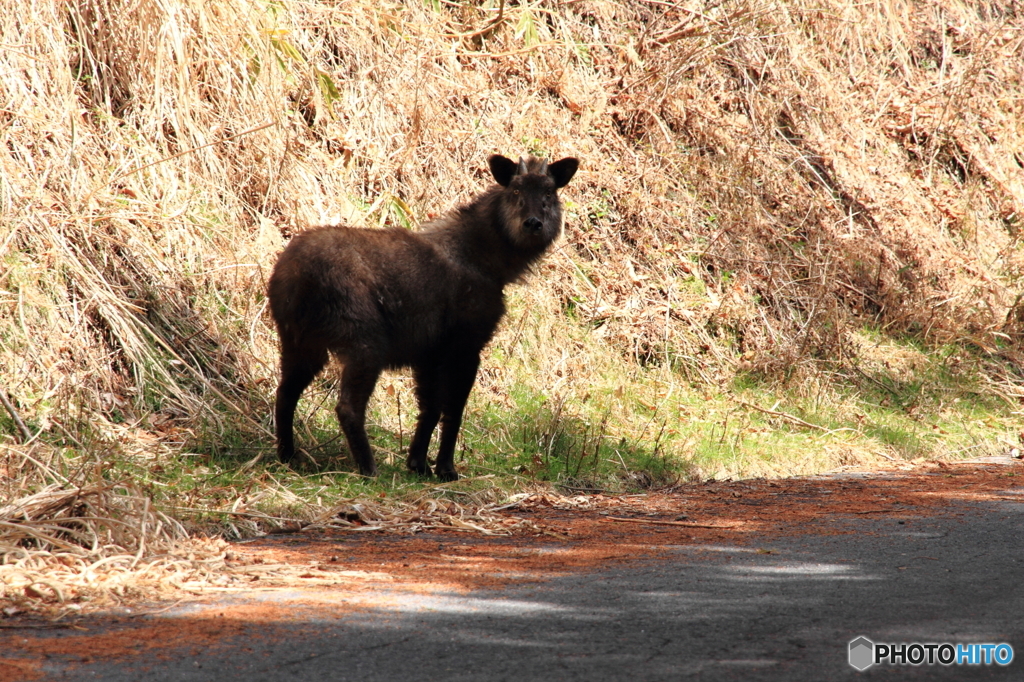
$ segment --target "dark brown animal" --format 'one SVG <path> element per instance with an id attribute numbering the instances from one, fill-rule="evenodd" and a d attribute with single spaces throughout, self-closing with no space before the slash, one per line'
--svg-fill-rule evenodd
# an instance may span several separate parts
<path id="1" fill-rule="evenodd" d="M 496 154 L 487 160 L 496 184 L 460 208 L 414 232 L 398 228 L 380 230 L 322 226 L 294 237 L 281 255 L 268 284 L 271 311 L 278 328 L 281 345 L 281 381 L 277 391 L 275 412 L 279 458 L 288 463 L 294 455 L 293 414 L 300 395 L 334 354 L 344 366 L 336 414 L 361 475 L 375 476 L 376 467 L 365 429 L 365 409 L 379 375 L 384 368 L 412 367 L 420 413 L 407 460 L 409 470 L 428 476 L 427 451 L 435 426 L 442 422 L 435 474 L 444 481 L 457 480 L 453 456 L 465 404 L 477 373 L 480 353 L 492 336 L 505 310 L 503 288 L 523 275 L 561 233 L 562 215 L 557 190 L 568 183 L 578 169 L 578 159 L 567 158 L 551 163 L 533 157 L 517 162 Z"/>

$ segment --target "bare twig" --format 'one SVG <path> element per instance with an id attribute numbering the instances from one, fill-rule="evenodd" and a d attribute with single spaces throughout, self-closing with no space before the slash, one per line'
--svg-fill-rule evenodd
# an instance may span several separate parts
<path id="1" fill-rule="evenodd" d="M 503 13 L 504 13 L 505 0 L 500 0 L 498 16 L 496 17 L 482 28 L 474 32 L 458 34 L 443 34 L 448 38 L 473 38 L 485 35 L 496 29 L 499 24 L 503 23 L 504 19 Z"/>
<path id="2" fill-rule="evenodd" d="M 270 121 L 257 126 L 253 127 L 223 138 L 188 149 L 143 165 L 116 176 L 106 184 L 119 180 L 148 168 L 195 152 L 205 148 L 219 144 L 225 143 L 238 138 L 267 128 L 277 124 L 277 121 Z"/>
<path id="3" fill-rule="evenodd" d="M 19 431 L 24 435 L 24 442 L 29 442 L 32 438 L 32 434 L 20 417 L 18 413 L 8 397 L 6 390 L 0 390 L 0 400 L 14 421 Z"/>
<path id="4" fill-rule="evenodd" d="M 796 425 L 828 433 L 830 429 L 808 422 L 790 414 L 760 407 L 756 405 L 737 399 L 736 402 L 745 407 L 773 416 L 784 419 Z"/>
<path id="5" fill-rule="evenodd" d="M 714 529 L 732 529 L 741 526 L 741 522 L 728 525 L 723 525 L 701 524 L 689 522 L 655 520 L 639 519 L 607 516 L 608 517 L 602 517 L 609 521 L 656 525 L 664 525 L 695 528 Z"/>
<path id="6" fill-rule="evenodd" d="M 482 52 L 460 52 L 458 55 L 468 57 L 482 57 L 486 58 L 499 59 L 510 56 L 526 53 L 541 48 L 556 45 L 558 41 L 547 41 L 538 43 L 515 50 L 500 53 Z"/>

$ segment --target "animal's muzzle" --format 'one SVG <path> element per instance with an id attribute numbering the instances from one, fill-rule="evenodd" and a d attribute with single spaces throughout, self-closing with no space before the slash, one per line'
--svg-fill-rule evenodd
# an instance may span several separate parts
<path id="1" fill-rule="evenodd" d="M 539 218 L 535 217 L 531 217 L 524 221 L 524 227 L 528 230 L 533 233 L 539 233 L 543 227 L 543 223 Z"/>

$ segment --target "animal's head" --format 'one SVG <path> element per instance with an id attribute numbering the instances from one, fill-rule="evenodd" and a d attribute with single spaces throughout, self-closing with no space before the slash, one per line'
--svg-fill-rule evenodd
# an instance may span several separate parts
<path id="1" fill-rule="evenodd" d="M 522 158 L 517 162 L 500 155 L 493 155 L 487 160 L 494 179 L 503 189 L 500 200 L 509 236 L 517 246 L 542 251 L 558 237 L 562 226 L 561 205 L 557 191 L 569 182 L 577 170 L 579 163 L 578 159 L 570 157 L 550 163 L 546 160 L 534 157 Z"/>

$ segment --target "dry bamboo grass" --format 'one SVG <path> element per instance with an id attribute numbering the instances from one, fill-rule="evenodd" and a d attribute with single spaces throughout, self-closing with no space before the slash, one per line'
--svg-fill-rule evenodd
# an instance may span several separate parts
<path id="1" fill-rule="evenodd" d="M 201 582 L 211 576 L 210 558 L 223 554 L 225 541 L 191 538 L 180 522 L 153 508 L 150 498 L 130 483 L 107 483 L 95 468 L 82 469 L 68 478 L 53 470 L 52 463 L 41 461 L 41 448 L 2 448 L 6 504 L 0 508 L 0 603 L 4 617 L 31 610 L 57 618 L 82 609 L 84 603 L 96 609 L 124 599 L 161 594 L 183 583 Z M 37 491 L 18 496 L 13 488 Z M 60 481 L 43 485 L 46 478 Z"/>
<path id="2" fill-rule="evenodd" d="M 1024 328 L 1019 231 L 1024 208 L 1024 24 L 1019 3 L 903 2 L 740 0 L 716 4 L 646 0 L 452 4 L 282 1 L 268 4 L 188 0 L 80 0 L 62 4 L 1 0 L 0 21 L 0 378 L 19 426 L 6 446 L 39 462 L 31 476 L 23 460 L 4 474 L 30 496 L 70 482 L 55 442 L 86 447 L 122 440 L 127 423 L 141 452 L 231 433 L 267 446 L 275 344 L 261 296 L 269 268 L 287 236 L 309 225 L 340 220 L 371 226 L 411 224 L 432 216 L 480 190 L 486 154 L 521 150 L 581 156 L 586 162 L 570 193 L 566 239 L 542 268 L 545 284 L 522 291 L 522 309 L 494 342 L 505 357 L 529 342 L 537 387 L 595 383 L 605 352 L 634 362 L 672 364 L 695 384 L 718 385 L 743 368 L 800 378 L 857 353 L 850 332 L 866 323 L 933 343 L 969 343 L 1019 365 Z M 154 532 L 161 517 L 137 508 L 144 495 L 112 491 L 93 479 L 89 504 L 129 504 L 137 537 Z M 141 563 L 171 537 L 132 544 L 128 535 L 96 542 Z M 1014 399 L 1024 395 L 1019 374 L 994 361 L 988 380 L 993 391 Z M 493 361 L 483 368 L 480 388 L 491 400 L 507 399 L 511 377 Z M 74 531 L 96 539 L 121 527 L 102 523 L 91 529 L 53 531 L 52 544 Z M 563 312 L 570 309 L 593 343 L 568 334 Z M 21 493 L 7 484 L 1 505 L 21 504 Z M 92 546 L 74 561 L 90 566 Z"/>
<path id="3" fill-rule="evenodd" d="M 641 362 L 676 361 L 696 381 L 719 381 L 741 365 L 778 369 L 852 353 L 846 330 L 865 320 L 940 342 L 962 340 L 1015 355 L 1019 333 L 1017 227 L 1024 197 L 1021 181 L 1020 20 L 1011 4 L 980 10 L 941 1 L 913 14 L 897 1 L 878 5 L 736 2 L 704 10 L 681 3 L 604 2 L 508 7 L 504 24 L 467 39 L 492 14 L 485 5 L 435 11 L 426 6 L 288 3 L 267 7 L 218 3 L 140 1 L 131 12 L 104 0 L 50 6 L 7 1 L 2 85 L 4 148 L 0 151 L 3 259 L 4 378 L 17 405 L 51 428 L 78 408 L 91 418 L 132 411 L 192 424 L 221 420 L 208 406 L 217 402 L 258 439 L 268 436 L 268 391 L 275 348 L 259 294 L 283 237 L 305 226 L 342 219 L 370 225 L 410 222 L 436 214 L 479 189 L 486 153 L 528 147 L 587 158 L 562 249 L 545 267 L 548 285 L 529 302 L 552 316 L 569 304 L 596 337 Z"/>
<path id="4" fill-rule="evenodd" d="M 20 497 L 4 493 L 9 502 L 0 511 L 0 619 L 26 612 L 42 614 L 55 622 L 74 614 L 142 600 L 177 598 L 194 594 L 289 585 L 335 585 L 357 580 L 387 580 L 388 576 L 325 566 L 318 569 L 294 565 L 237 564 L 228 541 L 187 530 L 180 521 L 153 507 L 150 498 L 130 482 L 105 483 L 98 462 L 67 479 L 36 458 L 30 448 L 4 448 L 7 474 L 16 459 L 23 463 L 17 477 L 5 477 L 5 482 L 24 488 L 40 487 L 32 478 L 43 471 L 62 480 Z M 551 533 L 540 524 L 508 514 L 514 508 L 542 505 L 569 507 L 586 505 L 585 498 L 565 498 L 549 493 L 522 493 L 505 501 L 496 487 L 469 493 L 458 503 L 421 494 L 410 500 L 353 499 L 335 502 L 330 508 L 306 503 L 304 513 L 293 518 L 277 517 L 250 510 L 259 497 L 231 502 L 224 510 L 169 508 L 177 517 L 188 520 L 193 512 L 206 517 L 224 515 L 236 534 L 293 533 L 308 531 L 414 533 L 439 530 L 488 535 L 536 534 Z"/>
<path id="5" fill-rule="evenodd" d="M 0 618 L 31 611 L 57 621 L 70 615 L 142 600 L 166 599 L 210 592 L 292 585 L 325 585 L 388 577 L 330 567 L 314 571 L 305 566 L 238 564 L 233 558 L 232 546 L 221 537 L 203 534 L 204 525 L 231 529 L 236 537 L 317 531 L 411 533 L 439 530 L 488 535 L 537 534 L 550 532 L 540 524 L 508 514 L 509 510 L 530 505 L 579 506 L 585 498 L 565 498 L 549 493 L 522 493 L 505 500 L 505 494 L 494 486 L 460 494 L 459 501 L 437 499 L 447 486 L 405 498 L 354 498 L 321 505 L 301 500 L 284 487 L 265 485 L 254 495 L 194 510 L 166 503 L 159 509 L 133 481 L 108 482 L 104 458 L 71 458 L 38 444 L 0 447 L 0 499 L 7 501 L 0 509 Z M 296 514 L 286 517 L 259 512 L 259 502 L 265 497 L 276 497 L 280 506 L 292 505 Z"/>
<path id="6" fill-rule="evenodd" d="M 108 513 L 125 510 L 126 500 L 110 504 L 108 488 L 47 489 L 0 510 L 0 613 L 8 617 L 27 611 L 46 614 L 54 621 L 89 610 L 108 608 L 115 603 L 280 587 L 336 586 L 364 580 L 385 581 L 392 579 L 387 573 L 347 570 L 340 566 L 240 562 L 232 546 L 218 538 L 186 538 L 184 534 L 161 533 L 162 524 L 181 530 L 173 521 L 157 513 L 142 519 L 142 541 L 128 533 L 122 546 L 108 537 L 105 544 L 88 549 L 67 536 L 69 524 L 95 532 L 96 524 L 130 529 L 133 524 L 130 518 L 91 518 L 83 514 L 83 506 Z M 443 530 L 488 535 L 539 534 L 559 535 L 536 522 L 511 516 L 508 512 L 526 508 L 592 509 L 593 502 L 584 496 L 568 497 L 543 491 L 520 493 L 501 503 L 483 503 L 480 495 L 465 504 L 426 498 L 409 503 L 351 500 L 328 509 L 309 522 L 279 519 L 281 532 L 325 530 L 414 534 L 418 532 Z M 143 498 L 130 498 L 134 513 L 150 514 L 147 501 Z M 123 551 L 134 544 L 139 546 L 135 554 Z M 151 549 L 141 558 L 147 543 Z"/>

